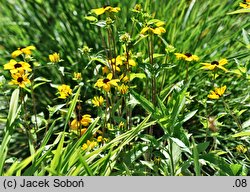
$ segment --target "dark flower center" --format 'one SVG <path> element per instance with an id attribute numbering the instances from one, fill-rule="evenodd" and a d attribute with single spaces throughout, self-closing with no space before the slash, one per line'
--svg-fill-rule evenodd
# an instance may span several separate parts
<path id="1" fill-rule="evenodd" d="M 110 80 L 109 79 L 105 79 L 104 78 L 103 83 L 107 84 Z"/>
<path id="2" fill-rule="evenodd" d="M 23 78 L 22 77 L 18 77 L 17 80 L 17 82 L 21 83 L 22 81 L 23 83 Z"/>
<path id="3" fill-rule="evenodd" d="M 103 7 L 104 9 L 109 6 L 111 5 L 104 5 Z"/>
<path id="4" fill-rule="evenodd" d="M 18 63 L 14 65 L 15 68 L 19 68 L 23 66 L 19 63 Z"/>
<path id="5" fill-rule="evenodd" d="M 190 53 L 185 53 L 184 55 L 188 57 L 191 57 L 193 55 Z"/>
<path id="6" fill-rule="evenodd" d="M 212 60 L 211 65 L 219 65 L 219 62 L 217 61 L 213 61 Z"/>

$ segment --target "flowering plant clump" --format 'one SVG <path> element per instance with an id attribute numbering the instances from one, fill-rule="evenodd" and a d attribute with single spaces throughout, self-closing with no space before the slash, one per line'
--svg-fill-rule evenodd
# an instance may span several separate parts
<path id="1" fill-rule="evenodd" d="M 216 0 L 200 2 L 180 0 L 177 5 L 175 1 L 116 1 L 104 6 L 98 1 L 58 1 L 56 7 L 49 1 L 26 1 L 16 0 L 15 4 L 0 3 L 2 12 L 0 14 L 4 28 L 0 28 L 0 33 L 9 38 L 0 38 L 0 64 L 0 99 L 1 103 L 0 124 L 0 175 L 64 175 L 75 176 L 98 175 L 172 176 L 217 175 L 244 176 L 249 175 L 250 160 L 249 139 L 249 82 L 250 78 L 249 67 L 249 47 L 250 37 L 248 13 L 250 0 L 238 2 Z M 21 47 L 24 42 L 27 46 Z"/>

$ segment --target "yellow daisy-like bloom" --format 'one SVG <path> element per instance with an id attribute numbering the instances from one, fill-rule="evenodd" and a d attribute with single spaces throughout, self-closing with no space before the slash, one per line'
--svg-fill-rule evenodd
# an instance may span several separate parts
<path id="1" fill-rule="evenodd" d="M 27 62 L 23 62 L 23 61 L 18 62 L 13 59 L 11 59 L 10 62 L 4 65 L 4 69 L 6 70 L 10 70 L 11 73 L 16 73 L 20 71 L 25 71 L 25 70 L 30 72 L 31 71 L 33 70 L 29 67 L 31 67 Z"/>
<path id="2" fill-rule="evenodd" d="M 151 32 L 158 35 L 162 35 L 161 34 L 166 32 L 166 30 L 162 27 L 165 23 L 162 21 L 158 20 L 154 20 L 152 23 L 152 21 L 148 23 L 147 23 L 146 27 L 145 27 L 141 30 L 140 34 L 144 34 L 143 35 L 147 32 Z"/>
<path id="3" fill-rule="evenodd" d="M 91 12 L 95 13 L 97 15 L 101 15 L 105 13 L 106 12 L 112 12 L 116 13 L 120 11 L 121 9 L 118 7 L 104 6 L 105 7 L 94 9 L 92 9 Z"/>
<path id="4" fill-rule="evenodd" d="M 247 151 L 247 147 L 246 147 L 242 145 L 237 145 L 236 147 L 236 151 L 239 153 L 246 153 Z"/>
<path id="5" fill-rule="evenodd" d="M 82 80 L 82 76 L 81 73 L 74 72 L 73 76 L 73 80 Z"/>
<path id="6" fill-rule="evenodd" d="M 109 63 L 114 64 L 117 66 L 115 67 L 121 66 L 125 64 L 127 64 L 129 65 L 133 67 L 134 66 L 136 66 L 136 62 L 132 59 L 130 59 L 129 58 L 128 63 L 127 62 L 127 58 L 124 56 L 118 55 L 114 60 L 114 58 L 111 60 L 109 60 Z"/>
<path id="7" fill-rule="evenodd" d="M 100 97 L 96 96 L 92 99 L 92 102 L 95 107 L 99 107 L 103 104 L 104 100 L 104 99 L 101 95 Z"/>
<path id="8" fill-rule="evenodd" d="M 123 84 L 120 86 L 118 86 L 118 91 L 122 94 L 126 94 L 128 92 L 128 88 L 129 88 L 127 85 Z"/>
<path id="9" fill-rule="evenodd" d="M 250 8 L 250 0 L 245 0 L 244 3 L 240 3 L 239 6 L 243 8 Z"/>
<path id="10" fill-rule="evenodd" d="M 30 80 L 28 79 L 28 75 L 30 74 L 26 73 L 26 74 L 22 71 L 18 72 L 20 73 L 12 73 L 11 75 L 13 79 L 11 80 L 9 84 L 15 85 L 19 85 L 18 86 L 23 88 L 29 84 L 30 84 Z"/>
<path id="11" fill-rule="evenodd" d="M 176 58 L 179 59 L 180 59 L 191 62 L 192 61 L 198 61 L 199 59 L 200 58 L 196 55 L 192 55 L 191 53 L 184 53 L 186 54 L 180 53 L 175 53 Z"/>
<path id="12" fill-rule="evenodd" d="M 61 84 L 63 85 L 58 86 L 58 93 L 61 95 L 57 98 L 65 99 L 72 94 L 72 90 L 69 85 Z"/>
<path id="13" fill-rule="evenodd" d="M 92 121 L 91 115 L 87 114 L 86 114 L 82 116 L 81 123 L 84 127 L 88 127 L 89 125 Z"/>
<path id="14" fill-rule="evenodd" d="M 94 86 L 97 87 L 102 88 L 104 91 L 109 92 L 111 88 L 111 86 L 118 87 L 117 81 L 118 83 L 119 81 L 119 79 L 112 79 L 113 76 L 112 73 L 110 73 L 106 76 L 108 77 L 104 79 L 98 79 Z"/>
<path id="15" fill-rule="evenodd" d="M 219 99 L 224 93 L 227 87 L 225 86 L 221 86 L 223 87 L 215 88 L 214 91 L 210 91 L 210 95 L 209 93 L 208 98 L 213 99 Z"/>
<path id="16" fill-rule="evenodd" d="M 214 70 L 218 68 L 219 68 L 225 71 L 225 72 L 229 72 L 228 71 L 225 67 L 222 66 L 228 63 L 227 59 L 222 59 L 218 61 L 213 61 L 210 63 L 200 63 L 205 66 L 202 67 L 202 69 Z"/>
<path id="17" fill-rule="evenodd" d="M 60 58 L 59 53 L 52 53 L 54 54 L 50 54 L 49 57 L 50 62 L 54 63 L 58 63 L 60 60 Z"/>
<path id="18" fill-rule="evenodd" d="M 22 48 L 18 48 L 18 50 L 17 50 L 13 52 L 12 52 L 11 56 L 14 58 L 15 58 L 20 55 L 23 54 L 27 55 L 31 55 L 32 54 L 32 50 L 33 50 L 37 49 L 33 46 L 27 46 L 29 47 Z"/>
<path id="19" fill-rule="evenodd" d="M 77 130 L 80 126 L 81 124 L 79 123 L 81 122 L 76 119 L 75 119 L 71 122 L 70 127 L 72 130 Z"/>

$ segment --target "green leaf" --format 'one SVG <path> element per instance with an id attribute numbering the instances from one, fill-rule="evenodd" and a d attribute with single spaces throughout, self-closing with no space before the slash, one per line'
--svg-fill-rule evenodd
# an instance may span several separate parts
<path id="1" fill-rule="evenodd" d="M 237 176 L 239 171 L 241 170 L 242 166 L 243 165 L 237 164 L 231 164 L 230 167 L 232 171 L 234 176 Z"/>
<path id="2" fill-rule="evenodd" d="M 235 14 L 248 13 L 250 13 L 250 9 L 240 9 L 229 13 L 227 13 L 228 15 Z"/>
<path id="3" fill-rule="evenodd" d="M 247 131 L 243 132 L 237 133 L 233 135 L 231 136 L 233 137 L 241 137 L 250 136 L 250 131 Z"/>
<path id="4" fill-rule="evenodd" d="M 81 88 L 81 87 L 80 85 L 71 103 L 66 117 L 66 121 L 64 122 L 65 124 L 64 123 L 65 127 L 64 125 L 64 131 L 66 130 L 68 123 L 71 117 L 74 110 L 80 94 Z"/>
<path id="5" fill-rule="evenodd" d="M 249 42 L 248 36 L 246 30 L 242 29 L 243 41 L 244 41 L 246 45 L 250 45 L 250 40 Z"/>
<path id="6" fill-rule="evenodd" d="M 198 110 L 195 110 L 191 112 L 186 115 L 185 116 L 184 120 L 182 121 L 184 122 L 188 121 L 190 119 L 195 115 Z"/>
<path id="7" fill-rule="evenodd" d="M 61 155 L 63 151 L 63 147 L 65 134 L 63 131 L 60 135 L 60 141 L 55 152 L 55 154 L 51 162 L 51 166 L 49 167 L 53 170 L 57 170 L 56 169 L 58 166 L 60 162 Z"/>
<path id="8" fill-rule="evenodd" d="M 155 58 L 153 59 L 165 56 L 165 54 L 160 54 L 157 53 L 153 54 L 153 58 Z M 149 63 L 150 59 L 149 57 L 147 58 L 142 62 L 145 63 Z"/>
<path id="9" fill-rule="evenodd" d="M 217 154 L 210 153 L 208 154 L 200 155 L 200 159 L 203 159 L 209 162 L 210 163 L 211 163 L 221 172 L 222 176 L 223 174 L 232 176 L 233 174 L 229 164 L 227 163 L 226 162 L 223 158 L 216 155 Z"/>
<path id="10" fill-rule="evenodd" d="M 96 17 L 92 16 L 85 16 L 84 18 L 89 21 L 93 22 L 97 22 L 98 20 Z"/>
<path id="11" fill-rule="evenodd" d="M 248 119 L 248 120 L 242 123 L 242 129 L 244 129 L 248 127 L 250 127 L 250 119 Z"/>
<path id="12" fill-rule="evenodd" d="M 14 90 L 12 94 L 9 106 L 9 111 L 7 119 L 7 123 L 6 128 L 11 128 L 12 123 L 13 123 L 17 116 L 19 111 L 18 112 L 17 106 L 18 108 L 19 91 L 19 88 L 18 88 Z"/>
<path id="13" fill-rule="evenodd" d="M 131 93 L 133 97 L 137 100 L 146 111 L 150 113 L 154 113 L 155 112 L 154 105 L 144 97 L 141 95 L 132 90 L 131 89 Z"/>
<path id="14" fill-rule="evenodd" d="M 130 81 L 131 81 L 136 78 L 142 79 L 147 77 L 146 76 L 144 73 L 143 73 L 130 73 Z"/>
<path id="15" fill-rule="evenodd" d="M 18 107 L 19 93 L 19 89 L 15 89 L 12 94 L 9 106 L 9 112 L 7 118 L 6 126 L 4 130 L 4 135 L 3 139 L 1 143 L 0 150 L 0 175 L 2 175 L 4 165 L 8 150 L 8 145 L 12 135 L 14 128 L 13 124 L 16 119 L 18 114 L 20 110 L 20 107 Z"/>
<path id="16" fill-rule="evenodd" d="M 154 167 L 154 163 L 152 162 L 144 161 L 140 160 L 141 164 L 146 166 L 152 170 L 154 170 L 153 165 Z"/>
<path id="17" fill-rule="evenodd" d="M 175 143 L 184 151 L 189 152 L 187 153 L 192 154 L 190 150 L 182 141 L 177 138 L 170 137 L 171 140 Z"/>
<path id="18" fill-rule="evenodd" d="M 192 136 L 193 150 L 194 165 L 194 167 L 196 176 L 201 176 L 201 166 L 199 162 L 199 155 L 196 143 L 195 142 L 193 137 Z"/>
<path id="19" fill-rule="evenodd" d="M 89 176 L 94 176 L 94 175 L 91 169 L 88 165 L 85 159 L 82 155 L 79 155 L 79 159 L 81 163 L 88 175 Z"/>
<path id="20" fill-rule="evenodd" d="M 200 153 L 204 152 L 207 148 L 209 146 L 210 142 L 206 142 L 202 143 L 197 144 L 197 147 L 196 145 L 198 152 L 199 153 Z"/>

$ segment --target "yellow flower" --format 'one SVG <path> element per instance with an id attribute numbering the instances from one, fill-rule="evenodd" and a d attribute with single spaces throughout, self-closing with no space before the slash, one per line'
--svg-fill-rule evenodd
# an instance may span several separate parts
<path id="1" fill-rule="evenodd" d="M 246 147 L 242 145 L 237 145 L 236 147 L 236 151 L 239 153 L 246 153 L 247 151 L 247 147 Z"/>
<path id="2" fill-rule="evenodd" d="M 130 59 L 129 58 L 128 63 L 127 62 L 127 58 L 124 56 L 118 55 L 117 57 L 112 59 L 113 60 L 109 60 L 109 63 L 113 64 L 113 68 L 115 66 L 117 68 L 119 68 L 118 70 L 116 69 L 116 71 L 121 71 L 119 70 L 121 69 L 117 66 L 122 66 L 123 64 L 128 64 L 128 65 L 132 66 L 136 66 L 136 62 L 132 59 Z"/>
<path id="3" fill-rule="evenodd" d="M 84 150 L 89 149 L 90 150 L 94 148 L 97 144 L 97 142 L 93 141 L 87 140 L 87 142 L 83 144 L 82 149 Z"/>
<path id="4" fill-rule="evenodd" d="M 59 53 L 52 53 L 54 54 L 50 54 L 49 57 L 50 62 L 54 63 L 58 63 L 60 60 L 60 58 Z"/>
<path id="5" fill-rule="evenodd" d="M 213 99 L 219 99 L 219 95 L 215 94 L 217 93 L 213 91 L 212 90 L 208 96 L 208 98 Z"/>
<path id="6" fill-rule="evenodd" d="M 83 133 L 84 135 L 87 130 L 87 128 L 83 128 L 84 129 L 81 129 L 80 134 L 82 137 Z"/>
<path id="7" fill-rule="evenodd" d="M 210 63 L 202 63 L 200 64 L 205 65 L 201 68 L 204 69 L 213 70 L 219 68 L 225 71 L 226 73 L 228 70 L 222 66 L 228 63 L 227 59 L 222 59 L 218 61 L 213 61 Z"/>
<path id="8" fill-rule="evenodd" d="M 104 6 L 105 7 L 94 9 L 92 9 L 91 12 L 95 13 L 97 15 L 101 15 L 106 12 L 112 12 L 116 13 L 120 11 L 121 9 L 118 7 Z"/>
<path id="9" fill-rule="evenodd" d="M 244 3 L 240 3 L 239 6 L 243 8 L 250 8 L 250 0 L 245 0 Z"/>
<path id="10" fill-rule="evenodd" d="M 89 147 L 88 146 L 85 142 L 82 147 L 83 150 L 85 150 Z"/>
<path id="11" fill-rule="evenodd" d="M 103 67 L 102 68 L 102 72 L 103 74 L 107 74 L 111 72 L 110 71 L 108 67 L 109 66 L 105 66 Z"/>
<path id="12" fill-rule="evenodd" d="M 214 91 L 210 91 L 210 95 L 209 93 L 208 98 L 213 99 L 219 99 L 224 93 L 226 89 L 226 86 L 222 86 L 222 87 L 217 88 L 216 87 Z"/>
<path id="13" fill-rule="evenodd" d="M 81 124 L 85 127 L 90 126 L 88 125 L 92 122 L 91 115 L 87 114 L 83 115 L 81 120 Z"/>
<path id="14" fill-rule="evenodd" d="M 23 61 L 18 62 L 13 59 L 11 59 L 10 62 L 4 65 L 4 69 L 6 70 L 10 70 L 11 73 L 16 73 L 20 71 L 24 71 L 25 70 L 30 72 L 31 71 L 33 70 L 31 69 L 29 64 L 27 62 L 23 62 Z"/>
<path id="15" fill-rule="evenodd" d="M 128 86 L 123 84 L 120 86 L 118 86 L 118 91 L 122 94 L 126 94 L 128 91 Z"/>
<path id="16" fill-rule="evenodd" d="M 190 61 L 188 62 L 193 61 L 198 61 L 199 59 L 200 58 L 196 55 L 192 55 L 191 53 L 184 53 L 186 54 L 180 53 L 175 53 L 175 55 L 177 59 L 181 59 L 186 61 Z"/>
<path id="17" fill-rule="evenodd" d="M 108 77 L 104 79 L 98 79 L 94 86 L 98 87 L 103 89 L 104 91 L 109 92 L 111 88 L 111 86 L 115 86 L 116 87 L 118 86 L 117 82 L 119 82 L 119 79 L 112 79 L 113 76 L 112 73 L 110 73 L 106 76 Z"/>
<path id="18" fill-rule="evenodd" d="M 142 8 L 141 9 L 141 4 L 136 4 L 132 10 L 133 12 L 137 12 L 137 13 L 141 12 Z"/>
<path id="19" fill-rule="evenodd" d="M 123 83 L 127 83 L 129 81 L 129 77 L 126 75 L 122 74 L 120 77 L 120 81 L 125 82 Z"/>
<path id="20" fill-rule="evenodd" d="M 151 21 L 147 23 L 146 27 L 145 27 L 141 30 L 140 34 L 144 34 L 143 35 L 147 32 L 148 32 L 148 31 L 158 35 L 162 35 L 161 34 L 166 32 L 166 30 L 162 27 L 165 23 L 163 21 L 157 20 L 151 20 Z"/>
<path id="21" fill-rule="evenodd" d="M 37 49 L 33 46 L 27 46 L 29 47 L 21 48 L 17 48 L 19 49 L 13 52 L 11 53 L 13 54 L 11 54 L 13 58 L 15 58 L 20 55 L 23 54 L 27 55 L 31 55 L 32 54 L 32 50 L 33 50 Z"/>
<path id="22" fill-rule="evenodd" d="M 93 105 L 97 107 L 99 107 L 103 104 L 104 100 L 105 99 L 101 96 L 99 97 L 95 96 L 92 100 Z"/>
<path id="23" fill-rule="evenodd" d="M 118 126 L 120 129 L 124 128 L 125 125 L 124 122 L 120 122 Z"/>
<path id="24" fill-rule="evenodd" d="M 72 91 L 69 85 L 61 84 L 63 85 L 58 86 L 58 90 L 60 95 L 58 98 L 65 99 L 70 95 L 72 94 Z"/>
<path id="25" fill-rule="evenodd" d="M 73 80 L 82 80 L 82 76 L 81 73 L 74 72 L 73 77 L 74 75 Z"/>
<path id="26" fill-rule="evenodd" d="M 18 72 L 20 73 L 13 73 L 11 74 L 12 78 L 13 78 L 9 84 L 15 85 L 19 85 L 18 86 L 23 88 L 27 85 L 30 84 L 30 80 L 28 79 L 28 75 L 30 74 L 26 73 L 26 74 L 22 71 Z"/>
<path id="27" fill-rule="evenodd" d="M 77 130 L 80 126 L 81 125 L 79 121 L 76 119 L 75 119 L 71 122 L 70 127 L 72 130 Z"/>
<path id="28" fill-rule="evenodd" d="M 97 138 L 97 142 L 101 142 L 103 140 L 102 136 L 98 136 Z"/>

